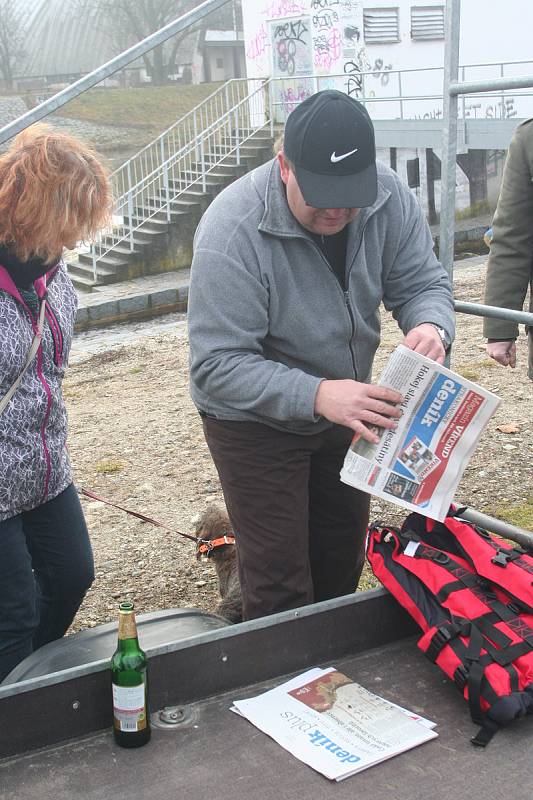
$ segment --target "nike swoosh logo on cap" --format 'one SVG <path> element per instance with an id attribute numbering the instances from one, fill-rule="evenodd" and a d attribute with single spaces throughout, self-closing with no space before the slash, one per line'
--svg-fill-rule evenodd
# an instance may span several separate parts
<path id="1" fill-rule="evenodd" d="M 343 160 L 344 159 L 357 152 L 359 148 L 355 148 L 355 149 L 344 154 L 337 156 L 335 152 L 335 150 L 331 155 L 331 161 L 332 163 L 336 163 Z"/>

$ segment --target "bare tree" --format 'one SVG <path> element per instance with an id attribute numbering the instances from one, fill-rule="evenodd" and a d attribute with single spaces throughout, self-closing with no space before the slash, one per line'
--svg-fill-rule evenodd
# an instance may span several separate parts
<path id="1" fill-rule="evenodd" d="M 23 43 L 24 39 L 24 20 L 17 0 L 0 0 L 0 72 L 7 88 L 12 88 L 16 65 L 24 55 Z"/>
<path id="2" fill-rule="evenodd" d="M 98 17 L 105 20 L 106 32 L 121 50 L 137 42 L 198 6 L 198 0 L 78 0 L 78 4 L 81 8 L 99 12 Z M 176 70 L 176 62 L 180 45 L 187 36 L 205 26 L 204 20 L 172 38 L 169 42 L 160 45 L 142 57 L 148 74 L 153 84 L 160 85 L 166 83 L 168 79 Z M 219 24 L 229 18 L 231 28 L 232 12 L 232 3 L 228 1 L 227 12 L 223 7 L 221 11 L 208 16 L 209 25 Z"/>

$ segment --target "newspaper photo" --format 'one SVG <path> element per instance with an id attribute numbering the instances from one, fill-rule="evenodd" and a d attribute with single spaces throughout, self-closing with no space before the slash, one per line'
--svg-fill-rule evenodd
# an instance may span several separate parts
<path id="1" fill-rule="evenodd" d="M 436 737 L 434 723 L 374 694 L 333 668 L 323 669 L 315 668 L 255 698 L 235 702 L 232 710 L 243 716 L 300 760 L 332 780 L 339 781 Z"/>
<path id="2" fill-rule="evenodd" d="M 355 437 L 347 453 L 341 473 L 342 481 L 359 489 L 406 508 L 440 521 L 444 520 L 461 477 L 484 429 L 501 402 L 497 396 L 428 358 L 400 345 L 393 352 L 377 384 L 394 389 L 403 394 L 402 415 L 395 430 L 376 428 L 371 429 L 380 437 L 377 445 Z"/>

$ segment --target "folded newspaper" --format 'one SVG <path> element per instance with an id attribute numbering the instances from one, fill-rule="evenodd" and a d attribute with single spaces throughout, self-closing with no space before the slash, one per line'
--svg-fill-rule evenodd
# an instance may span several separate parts
<path id="1" fill-rule="evenodd" d="M 400 345 L 391 355 L 378 382 L 403 394 L 402 415 L 395 430 L 372 428 L 380 438 L 377 444 L 354 438 L 346 456 L 341 473 L 342 481 L 366 492 L 437 520 L 444 520 L 461 477 L 485 427 L 501 402 L 497 396 L 428 358 Z"/>
<path id="2" fill-rule="evenodd" d="M 433 722 L 387 701 L 364 688 L 333 668 L 326 669 L 314 668 L 255 698 L 235 701 L 232 710 L 243 716 L 300 760 L 332 780 L 339 781 L 436 737 Z"/>

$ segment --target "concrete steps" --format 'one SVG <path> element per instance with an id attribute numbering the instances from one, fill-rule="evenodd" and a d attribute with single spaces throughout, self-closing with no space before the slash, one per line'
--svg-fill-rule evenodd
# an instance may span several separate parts
<path id="1" fill-rule="evenodd" d="M 118 241 L 111 236 L 105 236 L 101 243 L 91 246 L 91 252 L 79 254 L 77 262 L 67 263 L 69 274 L 75 286 L 85 293 L 97 287 L 189 267 L 192 256 L 192 244 L 194 233 L 201 216 L 214 197 L 225 187 L 248 171 L 272 157 L 272 139 L 268 131 L 260 131 L 239 148 L 240 164 L 235 153 L 225 156 L 220 163 L 216 163 L 220 156 L 225 154 L 233 142 L 231 137 L 220 145 L 214 146 L 204 159 L 207 168 L 204 191 L 200 163 L 192 163 L 191 168 L 169 180 L 170 193 L 181 193 L 166 207 L 167 197 L 165 191 L 157 191 L 133 209 L 133 214 L 124 216 L 123 223 L 126 229 L 131 223 L 135 228 L 133 235 L 133 251 L 130 246 L 130 239 Z M 98 255 L 96 281 L 93 269 L 93 249 Z"/>

